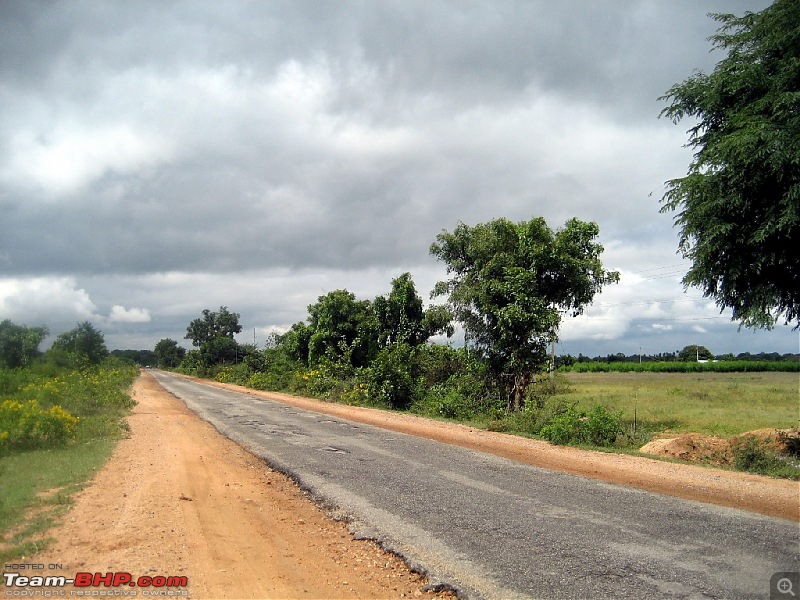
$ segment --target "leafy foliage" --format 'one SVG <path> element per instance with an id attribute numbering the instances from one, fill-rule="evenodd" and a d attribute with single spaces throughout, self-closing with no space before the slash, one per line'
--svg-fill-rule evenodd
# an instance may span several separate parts
<path id="1" fill-rule="evenodd" d="M 83 362 L 93 365 L 99 364 L 107 357 L 109 353 L 105 344 L 104 335 L 87 320 L 78 324 L 76 328 L 61 334 L 54 341 L 51 352 L 62 353 L 78 358 L 79 362 Z"/>
<path id="2" fill-rule="evenodd" d="M 3 396 L 0 406 L 0 454 L 61 446 L 75 438 L 81 441 L 116 437 L 120 431 L 120 418 L 133 404 L 127 390 L 139 370 L 124 361 L 109 356 L 99 365 L 76 369 L 72 367 L 61 367 L 49 361 L 49 354 L 29 366 L 17 369 L 0 369 L 0 392 Z"/>
<path id="3" fill-rule="evenodd" d="M 759 13 L 711 15 L 722 25 L 712 40 L 715 48 L 728 52 L 711 74 L 697 73 L 669 89 L 661 99 L 672 102 L 661 112 L 675 122 L 687 117 L 697 118 L 697 124 L 689 129 L 689 145 L 696 150 L 686 176 L 668 181 L 662 211 L 678 211 L 674 222 L 680 229 L 680 252 L 693 263 L 683 281 L 686 286 L 697 286 L 721 308 L 732 308 L 733 318 L 745 326 L 771 328 L 780 316 L 800 327 L 800 91 L 800 4 L 795 0 L 778 0 Z"/>
<path id="4" fill-rule="evenodd" d="M 754 436 L 746 436 L 733 447 L 733 467 L 737 470 L 794 479 L 800 479 L 800 468 L 782 460 L 780 456 L 762 440 Z"/>
<path id="5" fill-rule="evenodd" d="M 360 301 L 356 299 L 354 294 L 346 290 L 336 290 L 319 297 L 316 303 L 308 307 L 309 314 L 308 361 L 309 366 L 317 365 L 325 358 L 334 362 L 347 355 L 353 368 L 366 366 L 374 355 L 377 348 L 377 328 L 370 302 L 366 300 Z"/>
<path id="6" fill-rule="evenodd" d="M 221 306 L 218 312 L 213 312 L 208 309 L 202 310 L 202 317 L 194 320 L 188 325 L 185 339 L 191 339 L 192 343 L 195 347 L 200 347 L 205 343 L 210 342 L 220 337 L 225 337 L 233 340 L 234 334 L 241 332 L 242 327 L 239 323 L 240 314 L 236 313 L 231 313 L 226 306 Z"/>
<path id="7" fill-rule="evenodd" d="M 0 324 L 0 366 L 11 368 L 26 366 L 35 358 L 40 355 L 39 346 L 49 332 L 48 328 L 44 326 L 36 327 L 30 327 L 15 324 L 8 320 L 3 320 Z"/>
<path id="8" fill-rule="evenodd" d="M 157 359 L 153 350 L 117 350 L 119 349 L 109 352 L 112 356 L 130 361 L 132 363 L 139 366 L 143 366 L 157 364 Z"/>
<path id="9" fill-rule="evenodd" d="M 239 346 L 234 338 L 235 334 L 241 332 L 242 327 L 239 323 L 240 314 L 229 312 L 227 307 L 221 306 L 218 312 L 213 312 L 207 309 L 202 311 L 202 317 L 192 321 L 187 328 L 185 339 L 190 339 L 193 345 L 199 349 L 198 354 L 191 358 L 200 370 L 217 364 L 227 362 L 232 363 L 237 361 L 239 354 Z"/>
<path id="10" fill-rule="evenodd" d="M 176 341 L 169 338 L 164 338 L 157 343 L 154 350 L 157 366 L 164 368 L 173 368 L 178 367 L 185 356 L 186 352 L 184 348 L 180 347 Z"/>
<path id="11" fill-rule="evenodd" d="M 547 361 L 546 346 L 556 339 L 562 312 L 578 315 L 604 285 L 618 281 L 618 273 L 604 270 L 599 257 L 603 249 L 595 240 L 599 232 L 597 224 L 571 219 L 558 231 L 551 230 L 543 218 L 534 218 L 527 222 L 513 223 L 505 219 L 499 219 L 472 227 L 460 223 L 452 233 L 442 231 L 429 251 L 446 264 L 451 279 L 437 283 L 432 296 L 447 295 L 454 317 L 463 324 L 471 346 L 478 350 L 488 363 L 496 380 L 509 382 L 509 408 L 520 410 L 525 391 L 533 376 Z"/>
<path id="12" fill-rule="evenodd" d="M 692 345 L 688 345 L 681 350 L 678 354 L 678 360 L 686 362 L 701 360 L 710 360 L 714 358 L 713 353 L 704 346 Z"/>
<path id="13" fill-rule="evenodd" d="M 373 306 L 379 329 L 379 343 L 383 346 L 399 343 L 415 347 L 425 342 L 433 335 L 440 333 L 452 335 L 453 331 L 451 314 L 443 307 L 432 307 L 426 311 L 423 307 L 422 299 L 418 294 L 410 273 L 404 273 L 392 281 L 392 289 L 388 296 L 379 296 L 374 299 Z"/>
<path id="14" fill-rule="evenodd" d="M 406 343 L 398 342 L 385 348 L 380 351 L 367 370 L 366 381 L 369 394 L 375 401 L 382 402 L 392 408 L 405 409 L 412 405 L 420 394 L 419 367 L 415 351 L 413 347 Z"/>
<path id="15" fill-rule="evenodd" d="M 5 400 L 0 405 L 0 455 L 12 450 L 28 450 L 62 445 L 68 441 L 74 439 L 78 419 L 70 414 L 59 405 L 54 405 L 47 409 L 42 409 L 34 399 L 23 403 L 15 400 Z"/>

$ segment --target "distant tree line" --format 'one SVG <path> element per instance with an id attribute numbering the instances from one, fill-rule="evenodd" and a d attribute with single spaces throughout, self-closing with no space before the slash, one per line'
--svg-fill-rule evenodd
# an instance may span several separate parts
<path id="1" fill-rule="evenodd" d="M 730 353 L 715 355 L 703 346 L 690 345 L 681 350 L 652 354 L 630 354 L 618 353 L 589 357 L 581 353 L 576 357 L 569 354 L 556 356 L 556 366 L 569 366 L 576 363 L 620 363 L 685 362 L 701 360 L 736 361 L 761 362 L 800 362 L 800 354 L 769 352 L 752 353 L 746 352 L 736 354 Z"/>
<path id="2" fill-rule="evenodd" d="M 14 323 L 8 319 L 0 322 L 0 367 L 13 369 L 28 366 L 33 362 L 46 354 L 47 359 L 62 366 L 86 366 L 99 364 L 110 354 L 106 346 L 103 334 L 89 321 L 78 323 L 76 327 L 57 336 L 49 350 L 45 354 L 39 350 L 39 346 L 49 334 L 49 328 L 43 325 L 31 327 Z"/>

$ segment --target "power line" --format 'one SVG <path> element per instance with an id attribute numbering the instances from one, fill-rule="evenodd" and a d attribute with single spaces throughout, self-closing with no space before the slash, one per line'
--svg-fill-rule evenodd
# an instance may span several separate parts
<path id="1" fill-rule="evenodd" d="M 662 303 L 672 303 L 693 302 L 705 299 L 702 297 L 694 297 L 690 298 L 679 298 L 669 299 L 671 298 L 661 299 L 644 300 L 629 302 L 611 302 L 592 304 L 589 306 L 594 307 L 632 306 L 646 305 Z"/>
<path id="2" fill-rule="evenodd" d="M 676 269 L 680 268 L 683 269 L 688 268 L 689 265 L 685 263 L 676 264 L 653 268 L 637 271 L 630 272 L 633 274 L 646 273 L 648 272 L 669 269 Z"/>
<path id="3" fill-rule="evenodd" d="M 677 322 L 689 322 L 707 320 L 730 320 L 730 318 L 721 314 L 720 316 L 706 317 L 682 317 L 678 318 L 649 316 L 633 316 L 627 319 L 630 321 L 639 321 L 644 320 L 654 322 L 666 321 Z M 626 320 L 622 317 L 618 318 L 604 317 L 597 317 L 584 314 L 573 318 L 577 319 L 578 318 L 583 317 L 592 321 L 615 321 Z"/>

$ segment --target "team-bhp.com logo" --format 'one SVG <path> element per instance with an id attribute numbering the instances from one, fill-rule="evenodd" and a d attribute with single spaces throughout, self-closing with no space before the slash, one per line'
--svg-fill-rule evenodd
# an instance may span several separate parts
<path id="1" fill-rule="evenodd" d="M 137 588 L 141 588 L 141 596 L 179 596 L 186 595 L 186 591 L 179 588 L 187 588 L 188 578 L 184 576 L 141 576 L 134 578 L 132 574 L 127 572 L 114 572 L 102 573 L 78 572 L 71 578 L 63 576 L 22 574 L 18 572 L 3 572 L 3 578 L 6 589 L 5 596 L 20 597 L 37 595 L 45 597 L 44 590 L 57 593 L 46 595 L 71 596 L 137 596 Z M 61 589 L 60 593 L 56 588 L 64 588 L 66 585 L 81 589 L 68 591 Z M 95 589 L 100 588 L 114 588 L 114 591 Z"/>

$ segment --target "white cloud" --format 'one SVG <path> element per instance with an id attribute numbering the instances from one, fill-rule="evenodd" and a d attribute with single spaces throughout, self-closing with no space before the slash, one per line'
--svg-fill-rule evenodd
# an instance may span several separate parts
<path id="1" fill-rule="evenodd" d="M 26 322 L 30 324 L 42 322 L 49 325 L 52 321 L 79 321 L 95 317 L 97 308 L 84 288 L 79 288 L 74 277 L 38 277 L 27 279 L 0 279 L 0 315 L 13 321 Z"/>
<path id="2" fill-rule="evenodd" d="M 114 305 L 109 315 L 108 320 L 112 322 L 137 323 L 146 323 L 151 321 L 151 318 L 149 310 L 145 308 L 133 308 L 127 309 L 120 305 Z"/>
<path id="3" fill-rule="evenodd" d="M 156 135 L 135 128 L 125 123 L 112 123 L 104 126 L 83 122 L 68 122 L 60 125 L 53 131 L 25 129 L 13 135 L 10 144 L 10 157 L 6 166 L 0 173 L 2 180 L 27 188 L 39 188 L 58 196 L 77 192 L 108 172 L 125 174 L 165 160 L 171 153 L 168 143 Z"/>

